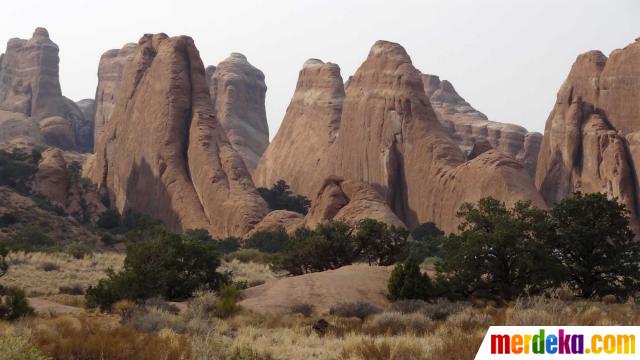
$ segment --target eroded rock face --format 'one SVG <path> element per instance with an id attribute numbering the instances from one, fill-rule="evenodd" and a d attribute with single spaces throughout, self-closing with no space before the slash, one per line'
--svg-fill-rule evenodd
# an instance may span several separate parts
<path id="1" fill-rule="evenodd" d="M 135 50 L 122 82 L 115 104 L 108 119 L 100 145 L 96 152 L 94 180 L 108 192 L 112 205 L 121 211 L 131 208 L 163 220 L 171 230 L 180 231 L 192 228 L 206 228 L 215 236 L 241 236 L 253 228 L 268 212 L 268 206 L 257 193 L 244 163 L 231 145 L 215 115 L 205 78 L 205 70 L 192 39 L 185 36 L 169 38 L 166 34 L 144 35 Z"/>
<path id="2" fill-rule="evenodd" d="M 233 147 L 242 158 L 250 173 L 254 172 L 260 158 L 269 144 L 269 134 L 265 106 L 265 96 L 267 88 L 264 79 L 264 74 L 248 62 L 244 55 L 237 53 L 233 53 L 216 67 L 207 67 L 207 74 L 211 73 L 209 80 L 209 86 L 211 97 L 214 103 L 217 117 L 226 132 L 227 136 Z"/>
<path id="3" fill-rule="evenodd" d="M 75 125 L 75 133 L 78 151 L 90 153 L 94 151 L 94 125 L 96 109 L 95 100 L 91 99 L 83 99 L 76 103 L 82 114 L 82 118 Z"/>
<path id="4" fill-rule="evenodd" d="M 640 40 L 622 49 L 613 51 L 609 59 L 599 51 L 591 51 L 579 56 L 558 93 L 556 103 L 547 121 L 536 172 L 536 185 L 547 202 L 556 202 L 576 191 L 589 192 L 602 192 L 623 202 L 631 212 L 637 227 L 638 207 L 638 184 L 636 178 L 640 165 L 638 153 L 640 122 Z"/>
<path id="5" fill-rule="evenodd" d="M 43 28 L 37 28 L 31 39 L 26 40 L 14 38 L 9 40 L 5 54 L 0 59 L 0 108 L 3 112 L 0 116 L 6 119 L 5 115 L 15 119 L 16 114 L 21 114 L 39 124 L 41 134 L 40 138 L 47 144 L 64 149 L 74 149 L 76 145 L 74 127 L 74 120 L 81 118 L 80 111 L 71 100 L 62 97 L 59 79 L 59 66 L 58 47 L 49 37 L 47 30 Z"/>
<path id="6" fill-rule="evenodd" d="M 458 94 L 452 84 L 446 80 L 440 80 L 438 76 L 422 74 L 422 78 L 425 90 L 438 119 L 450 133 L 453 141 L 465 152 L 469 153 L 475 144 L 479 142 L 488 141 L 493 148 L 522 162 L 530 175 L 534 177 L 539 149 L 542 139 L 542 134 L 530 132 L 518 125 L 489 121 L 485 115 L 475 109 Z"/>
<path id="7" fill-rule="evenodd" d="M 327 153 L 337 138 L 345 93 L 339 66 L 331 63 L 325 63 L 317 59 L 306 60 L 300 73 L 294 94 L 278 132 L 260 160 L 253 178 L 257 186 L 268 188 L 279 180 L 285 180 L 290 186 L 293 192 L 312 198 L 318 193 L 326 177 L 332 174 L 326 159 Z M 320 176 L 311 176 L 312 173 Z"/>
<path id="8" fill-rule="evenodd" d="M 116 98 L 120 90 L 127 67 L 131 63 L 137 44 L 133 43 L 129 43 L 124 45 L 121 49 L 113 49 L 106 52 L 102 55 L 99 63 L 98 74 L 98 84 L 95 97 L 94 143 L 96 149 L 102 148 L 101 139 L 108 123 L 109 118 L 116 102 Z"/>
<path id="9" fill-rule="evenodd" d="M 303 68 L 294 97 L 278 134 L 261 160 L 254 177 L 259 185 L 266 185 L 274 179 L 283 179 L 290 183 L 293 191 L 314 198 L 322 186 L 317 186 L 317 179 L 324 179 L 332 175 L 369 184 L 390 207 L 398 218 L 411 228 L 423 222 L 432 221 L 448 232 L 455 231 L 459 222 L 455 215 L 463 202 L 474 202 L 485 196 L 492 196 L 511 204 L 519 200 L 531 200 L 536 205 L 542 207 L 546 205 L 535 189 L 533 181 L 521 163 L 494 150 L 488 150 L 468 162 L 465 154 L 450 137 L 450 132 L 442 126 L 430 104 L 422 79 L 422 74 L 413 66 L 407 53 L 400 45 L 379 40 L 372 48 L 367 59 L 352 77 L 344 94 L 337 66 L 331 66 L 315 61 Z M 315 139 L 324 139 L 315 146 Z M 339 195 L 332 203 L 339 203 Z"/>
<path id="10" fill-rule="evenodd" d="M 360 181 L 345 180 L 338 177 L 330 177 L 325 180 L 321 189 L 312 202 L 312 206 L 304 220 L 304 226 L 314 229 L 318 224 L 330 220 L 340 220 L 355 225 L 361 220 L 369 218 L 400 227 L 405 227 L 403 223 L 393 212 L 388 206 L 383 198 L 368 184 Z"/>
<path id="11" fill-rule="evenodd" d="M 245 238 L 249 238 L 257 232 L 274 232 L 283 228 L 287 233 L 291 234 L 303 225 L 304 219 L 304 215 L 296 212 L 285 210 L 274 210 L 269 213 L 262 221 L 255 226 L 253 230 L 245 234 Z"/>

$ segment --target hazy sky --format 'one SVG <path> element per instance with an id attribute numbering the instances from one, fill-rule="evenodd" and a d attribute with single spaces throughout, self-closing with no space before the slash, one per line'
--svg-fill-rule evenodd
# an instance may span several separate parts
<path id="1" fill-rule="evenodd" d="M 100 55 L 105 51 L 139 39 L 142 34 L 164 32 L 170 35 L 188 35 L 194 38 L 205 65 L 216 64 L 232 52 L 240 52 L 265 73 L 268 90 L 266 103 L 271 135 L 275 135 L 294 90 L 298 72 L 305 60 L 312 57 L 340 64 L 344 80 L 364 61 L 372 44 L 379 39 L 394 41 L 404 45 L 418 70 L 450 80 L 463 97 L 492 120 L 519 124 L 535 131 L 542 131 L 557 91 L 578 54 L 593 49 L 599 49 L 608 55 L 613 49 L 623 47 L 640 37 L 640 0 L 424 0 L 420 1 L 338 0 L 315 1 L 291 0 L 252 1 L 230 0 L 223 1 L 167 0 L 144 1 L 132 0 L 33 0 L 3 1 L 0 10 L 0 43 L 12 37 L 29 38 L 36 26 L 45 26 L 60 49 L 60 76 L 63 94 L 75 100 L 94 96 L 97 80 L 97 68 Z"/>

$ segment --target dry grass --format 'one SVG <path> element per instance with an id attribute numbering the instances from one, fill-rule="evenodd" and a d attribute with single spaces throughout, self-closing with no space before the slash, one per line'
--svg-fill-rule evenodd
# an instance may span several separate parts
<path id="1" fill-rule="evenodd" d="M 25 290 L 27 296 L 32 297 L 56 295 L 61 293 L 60 289 L 78 287 L 84 289 L 91 285 L 95 285 L 98 281 L 106 276 L 105 272 L 109 267 L 118 270 L 123 266 L 124 258 L 123 254 L 111 252 L 99 253 L 81 259 L 77 259 L 65 253 L 52 253 L 34 252 L 30 253 L 20 252 L 14 252 L 9 255 L 9 272 L 0 279 L 0 284 L 4 286 L 17 286 Z M 54 271 L 49 271 L 53 267 L 58 269 Z"/>
<path id="2" fill-rule="evenodd" d="M 220 267 L 220 271 L 228 271 L 232 272 L 234 281 L 239 282 L 246 282 L 249 287 L 251 287 L 263 284 L 268 281 L 276 279 L 276 275 L 268 265 L 259 263 L 249 262 L 241 262 L 236 259 L 234 259 L 229 262 L 223 261 Z"/>

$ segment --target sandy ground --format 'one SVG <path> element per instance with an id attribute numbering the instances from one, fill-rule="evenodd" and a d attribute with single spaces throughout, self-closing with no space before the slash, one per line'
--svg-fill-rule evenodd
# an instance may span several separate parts
<path id="1" fill-rule="evenodd" d="M 46 315 L 79 314 L 85 311 L 81 308 L 69 306 L 46 300 L 38 298 L 28 298 L 28 303 L 34 310 L 37 314 Z"/>
<path id="2" fill-rule="evenodd" d="M 312 304 L 318 314 L 327 313 L 332 305 L 343 302 L 365 301 L 380 307 L 385 307 L 390 304 L 386 296 L 388 280 L 392 267 L 369 266 L 365 264 L 347 266 L 334 270 L 272 280 L 262 285 L 250 288 L 243 292 L 244 299 L 240 302 L 241 306 L 257 311 L 282 313 L 290 311 L 292 305 L 304 303 Z"/>

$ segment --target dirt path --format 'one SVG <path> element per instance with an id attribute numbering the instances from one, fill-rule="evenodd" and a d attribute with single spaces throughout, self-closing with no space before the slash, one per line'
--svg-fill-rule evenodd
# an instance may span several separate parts
<path id="1" fill-rule="evenodd" d="M 28 303 L 34 310 L 38 314 L 49 315 L 47 314 L 57 315 L 68 314 L 72 314 L 76 315 L 84 312 L 84 309 L 76 307 L 61 304 L 57 303 L 51 301 L 38 298 L 28 298 Z"/>

